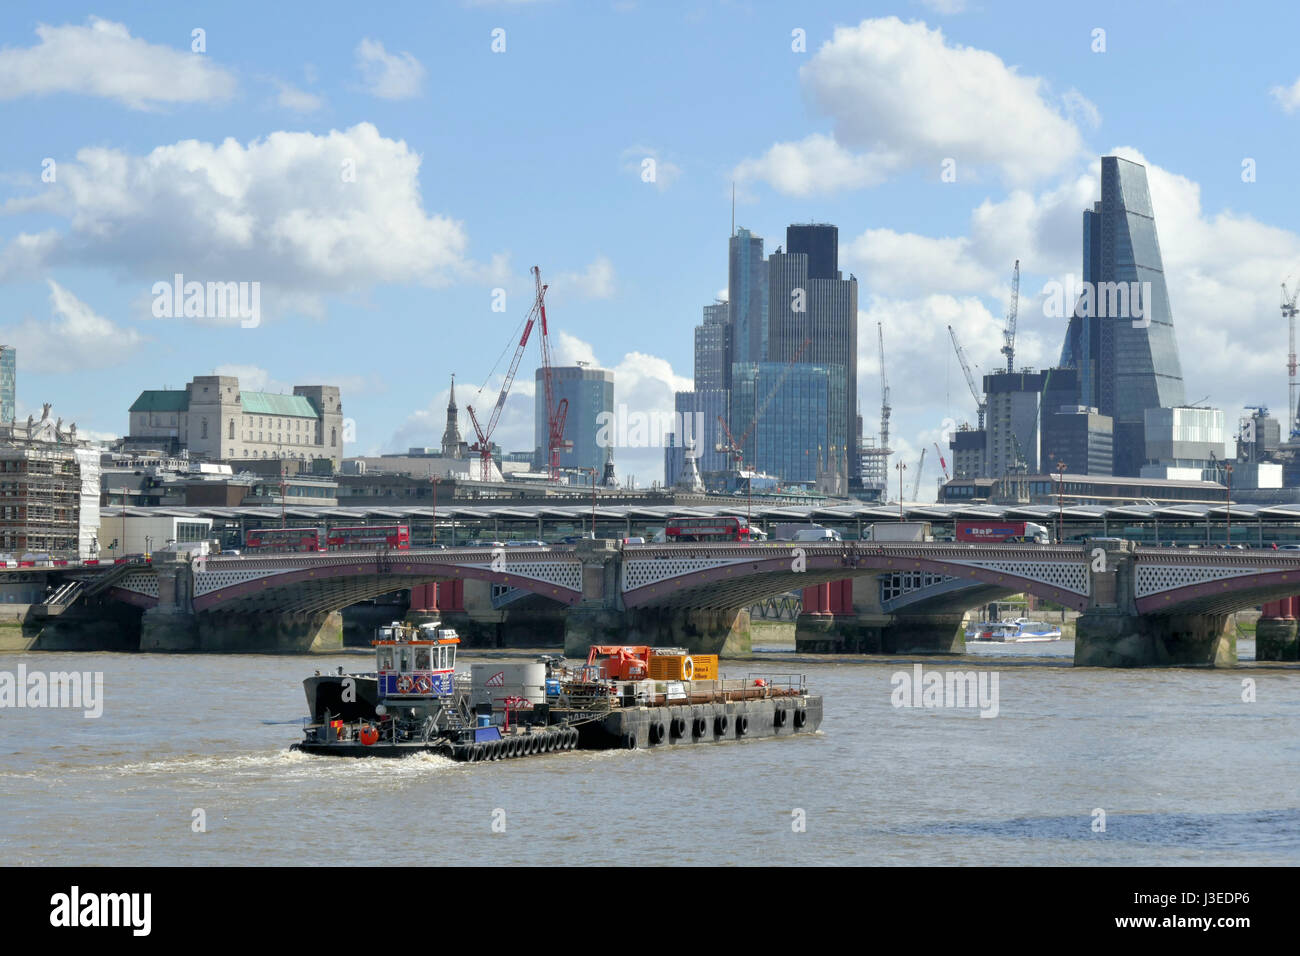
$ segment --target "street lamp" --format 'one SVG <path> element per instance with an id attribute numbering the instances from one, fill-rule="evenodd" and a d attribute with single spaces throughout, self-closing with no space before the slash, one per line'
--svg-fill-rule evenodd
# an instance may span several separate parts
<path id="1" fill-rule="evenodd" d="M 1063 477 L 1065 472 L 1066 464 L 1062 461 L 1058 460 L 1056 467 L 1058 475 L 1058 485 L 1057 489 L 1058 503 L 1058 530 L 1057 545 L 1063 543 Z"/>
<path id="2" fill-rule="evenodd" d="M 895 466 L 899 473 L 899 516 L 900 524 L 904 519 L 903 482 L 903 474 L 908 466 L 903 461 L 898 461 Z"/>

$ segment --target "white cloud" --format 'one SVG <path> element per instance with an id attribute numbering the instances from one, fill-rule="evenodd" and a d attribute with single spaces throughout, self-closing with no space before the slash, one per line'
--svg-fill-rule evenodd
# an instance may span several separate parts
<path id="1" fill-rule="evenodd" d="M 32 47 L 0 49 L 0 100 L 29 95 L 71 93 L 114 99 L 133 109 L 142 110 L 165 104 L 221 101 L 232 97 L 237 83 L 232 73 L 214 65 L 207 55 L 150 43 L 131 34 L 125 25 L 91 16 L 85 25 L 48 26 L 40 23 L 35 31 L 41 42 Z"/>
<path id="2" fill-rule="evenodd" d="M 376 97 L 393 100 L 412 98 L 418 95 L 425 75 L 425 68 L 411 53 L 388 54 L 381 41 L 365 38 L 358 45 L 355 52 L 357 64 L 365 89 Z"/>
<path id="3" fill-rule="evenodd" d="M 278 92 L 276 99 L 277 104 L 282 107 L 300 113 L 312 112 L 321 108 L 324 104 L 323 98 L 299 89 L 287 83 L 277 82 Z"/>
<path id="4" fill-rule="evenodd" d="M 648 181 L 661 191 L 667 190 L 681 175 L 682 171 L 680 166 L 664 158 L 660 150 L 654 147 L 636 145 L 624 150 L 621 155 L 622 169 L 635 175 L 639 179 L 643 179 L 652 170 L 654 179 Z"/>
<path id="5" fill-rule="evenodd" d="M 402 141 L 383 138 L 372 124 L 365 123 L 323 135 L 279 131 L 245 146 L 230 138 L 219 144 L 187 140 L 138 156 L 102 147 L 86 148 L 58 166 L 58 181 L 30 197 L 8 201 L 0 212 L 40 211 L 67 219 L 67 235 L 21 235 L 0 251 L 0 276 L 35 272 L 52 262 L 100 265 L 141 281 L 142 291 L 181 272 L 188 281 L 260 281 L 263 317 L 291 310 L 322 312 L 322 294 L 365 289 L 379 282 L 414 282 L 438 285 L 462 278 L 475 268 L 463 258 L 468 241 L 462 222 L 424 211 L 419 171 L 420 157 Z"/>
<path id="6" fill-rule="evenodd" d="M 777 143 L 760 160 L 745 160 L 735 170 L 738 181 L 761 179 L 791 196 L 871 185 L 904 168 L 930 169 L 937 180 L 944 160 L 955 160 L 958 179 L 977 176 L 989 168 L 1011 183 L 1032 182 L 1056 172 L 1079 155 L 1082 141 L 1077 128 L 1062 112 L 1063 107 L 1087 113 L 1091 105 L 1075 91 L 1059 104 L 1054 102 L 1042 79 L 1022 75 L 991 52 L 948 43 L 939 30 L 889 17 L 838 29 L 800 71 L 800 80 L 813 107 L 833 120 L 833 136 L 815 134 L 795 143 Z"/>
<path id="7" fill-rule="evenodd" d="M 1288 87 L 1280 86 L 1273 87 L 1270 92 L 1285 112 L 1291 113 L 1300 108 L 1300 78 L 1294 84 Z"/>
<path id="8" fill-rule="evenodd" d="M 51 318 L 43 320 L 27 319 L 15 326 L 0 327 L 0 333 L 6 342 L 17 349 L 22 367 L 36 372 L 69 373 L 118 365 L 134 357 L 144 340 L 135 330 L 118 326 L 98 314 L 87 304 L 53 280 L 47 280 L 50 290 Z"/>
<path id="9" fill-rule="evenodd" d="M 613 265 L 607 257 L 599 254 L 582 273 L 566 272 L 560 273 L 552 280 L 543 279 L 548 283 L 547 301 L 561 301 L 570 297 L 589 299 L 609 299 L 615 294 L 615 278 Z"/>
<path id="10" fill-rule="evenodd" d="M 970 238 L 934 238 L 912 233 L 898 233 L 888 229 L 870 229 L 842 247 L 844 264 L 853 266 L 869 279 L 870 291 L 886 295 L 914 293 L 924 290 L 954 292 L 985 292 L 996 282 L 993 271 L 973 257 Z"/>
<path id="11" fill-rule="evenodd" d="M 832 137 L 822 134 L 813 134 L 800 141 L 774 144 L 761 158 L 744 160 L 735 169 L 734 178 L 741 184 L 762 180 L 784 194 L 802 197 L 876 185 L 904 163 L 902 155 L 886 151 L 864 155 L 856 154 L 839 145 Z"/>

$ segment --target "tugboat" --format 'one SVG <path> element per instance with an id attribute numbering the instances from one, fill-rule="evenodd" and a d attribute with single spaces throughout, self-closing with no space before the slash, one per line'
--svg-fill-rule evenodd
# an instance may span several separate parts
<path id="1" fill-rule="evenodd" d="M 308 754 L 351 757 L 374 756 L 400 757 L 419 752 L 436 754 L 467 762 L 523 756 L 572 749 L 578 744 L 578 732 L 566 724 L 508 723 L 503 727 L 472 719 L 464 694 L 456 687 L 455 656 L 459 638 L 453 628 L 443 628 L 438 621 L 415 626 L 399 623 L 379 629 L 375 642 L 376 673 L 317 675 L 303 682 L 311 715 L 304 728 L 304 739 L 291 748 Z"/>
<path id="2" fill-rule="evenodd" d="M 740 679 L 719 676 L 716 655 L 690 655 L 685 649 L 614 645 L 592 645 L 584 664 L 568 665 L 562 657 L 547 655 L 534 664 L 474 664 L 469 676 L 455 674 L 456 632 L 435 622 L 416 626 L 395 623 L 378 631 L 375 674 L 318 675 L 304 682 L 310 713 L 302 741 L 291 748 L 309 754 L 352 757 L 401 756 L 426 751 L 469 763 L 576 749 L 637 749 L 816 733 L 823 717 L 823 697 L 809 692 L 803 675 L 749 674 Z"/>

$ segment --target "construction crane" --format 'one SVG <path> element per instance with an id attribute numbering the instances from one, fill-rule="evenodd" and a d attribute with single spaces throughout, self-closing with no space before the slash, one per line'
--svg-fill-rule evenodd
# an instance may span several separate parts
<path id="1" fill-rule="evenodd" d="M 911 498 L 913 502 L 917 501 L 919 495 L 921 482 L 922 472 L 927 451 L 923 446 L 917 468 L 917 471 L 913 482 Z"/>
<path id="2" fill-rule="evenodd" d="M 934 446 L 939 460 L 944 480 L 946 483 L 950 478 L 946 465 L 946 463 L 939 445 L 935 441 Z"/>
<path id="3" fill-rule="evenodd" d="M 489 481 L 492 476 L 491 453 L 491 437 L 497 425 L 533 328 L 539 317 L 545 322 L 544 297 L 547 287 L 541 283 L 539 268 L 533 267 L 536 283 L 536 297 L 524 324 L 523 331 L 486 427 L 481 425 L 472 405 L 467 405 L 467 411 L 478 439 L 469 448 L 480 455 L 480 480 Z M 548 408 L 548 446 L 557 421 L 562 434 L 564 417 L 567 413 L 567 400 L 562 400 L 559 408 L 553 413 L 551 408 L 552 396 L 549 368 L 546 364 L 549 354 L 545 328 L 543 323 L 543 358 Z M 551 451 L 552 461 L 556 462 L 556 451 Z M 479 389 L 480 395 L 487 384 Z"/>
<path id="4" fill-rule="evenodd" d="M 1300 294 L 1300 284 L 1295 292 L 1289 293 L 1285 281 L 1281 287 L 1282 294 L 1281 307 L 1282 317 L 1289 322 L 1288 376 L 1289 380 L 1289 406 L 1287 418 L 1289 438 L 1295 438 L 1300 430 L 1297 426 L 1297 376 L 1296 331 L 1297 299 Z"/>
<path id="5" fill-rule="evenodd" d="M 1014 267 L 1011 298 L 1007 313 L 1004 335 L 1004 343 L 1000 351 L 1007 358 L 1007 372 L 1014 372 L 1014 345 L 1016 333 L 1018 310 L 1018 292 L 1020 281 L 1019 259 L 1017 259 Z"/>
<path id="6" fill-rule="evenodd" d="M 555 400 L 553 382 L 553 371 L 547 317 L 545 309 L 544 296 L 548 287 L 542 283 L 538 265 L 531 269 L 535 279 L 535 306 L 540 318 L 540 342 L 548 432 L 548 467 L 549 479 L 554 482 L 559 480 L 559 466 L 560 452 L 573 449 L 573 442 L 565 440 L 563 436 L 568 406 L 567 398 L 560 399 L 557 405 Z"/>
<path id="7" fill-rule="evenodd" d="M 967 358 L 953 327 L 949 325 L 948 330 L 957 356 L 971 393 L 977 405 L 978 427 L 982 431 L 985 427 L 985 420 L 987 408 L 987 404 L 977 386 Z"/>

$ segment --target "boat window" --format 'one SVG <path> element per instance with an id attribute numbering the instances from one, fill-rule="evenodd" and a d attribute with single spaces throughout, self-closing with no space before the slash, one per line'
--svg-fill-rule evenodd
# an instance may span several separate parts
<path id="1" fill-rule="evenodd" d="M 377 659 L 378 661 L 378 670 L 383 671 L 391 671 L 393 668 L 393 656 L 391 647 L 379 647 Z"/>
<path id="2" fill-rule="evenodd" d="M 430 648 L 426 646 L 420 646 L 415 649 L 415 670 L 430 670 Z"/>
<path id="3" fill-rule="evenodd" d="M 400 650 L 400 661 L 399 670 L 404 673 L 411 670 L 411 647 L 402 647 Z"/>
<path id="4" fill-rule="evenodd" d="M 454 646 L 447 646 L 443 648 L 444 656 L 444 669 L 450 670 L 454 668 L 455 654 L 456 650 Z"/>

